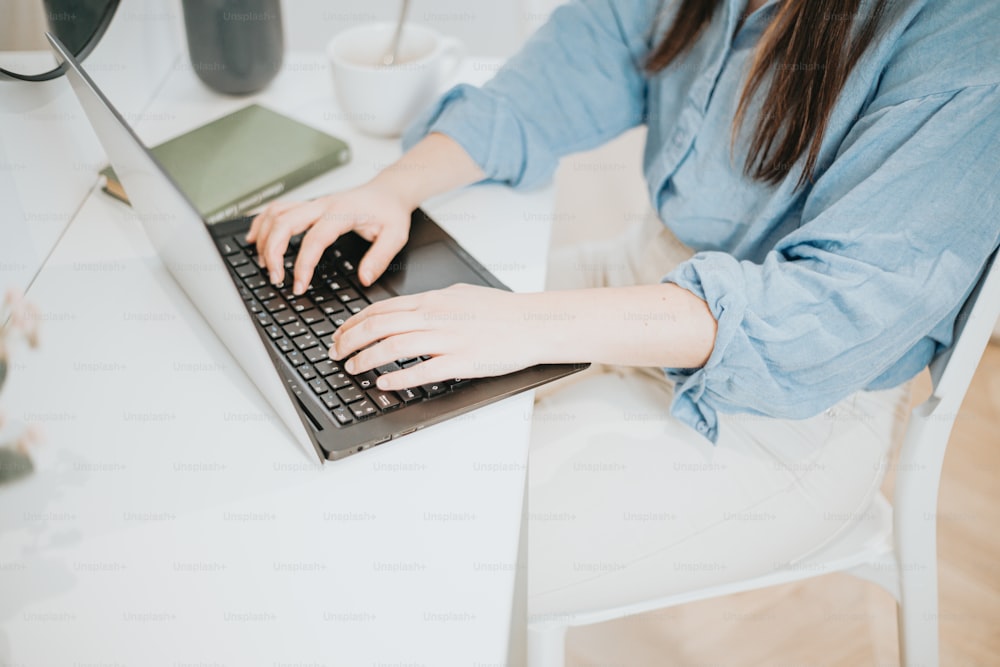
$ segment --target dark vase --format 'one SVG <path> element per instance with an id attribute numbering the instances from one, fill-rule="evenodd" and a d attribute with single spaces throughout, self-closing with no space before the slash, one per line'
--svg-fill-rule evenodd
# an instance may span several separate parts
<path id="1" fill-rule="evenodd" d="M 277 74 L 283 61 L 283 33 L 279 0 L 183 0 L 183 9 L 189 52 L 193 68 L 200 79 L 211 88 L 222 93 L 236 95 L 253 93 L 263 89 Z"/>

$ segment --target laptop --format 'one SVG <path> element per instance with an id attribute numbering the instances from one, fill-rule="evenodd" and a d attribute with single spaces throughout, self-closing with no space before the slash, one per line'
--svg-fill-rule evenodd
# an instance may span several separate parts
<path id="1" fill-rule="evenodd" d="M 586 368 L 587 364 L 540 365 L 502 376 L 435 383 L 399 392 L 378 390 L 374 377 L 427 359 L 402 359 L 368 373 L 353 376 L 327 354 L 332 333 L 352 314 L 378 300 L 445 287 L 458 282 L 508 289 L 419 208 L 413 212 L 409 240 L 384 276 L 367 289 L 357 280 L 355 269 L 370 243 L 350 232 L 328 248 L 316 270 L 312 286 L 302 297 L 269 283 L 244 239 L 252 217 L 208 224 L 76 60 L 54 36 L 46 34 L 54 50 L 68 64 L 67 77 L 127 193 L 143 227 L 166 268 L 301 445 L 322 460 L 337 460 Z M 292 243 L 284 261 L 289 269 L 294 261 L 297 244 Z"/>

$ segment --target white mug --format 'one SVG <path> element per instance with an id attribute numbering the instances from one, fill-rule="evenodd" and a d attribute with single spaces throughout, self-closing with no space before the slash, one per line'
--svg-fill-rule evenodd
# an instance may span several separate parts
<path id="1" fill-rule="evenodd" d="M 457 38 L 444 36 L 429 28 L 418 25 L 404 26 L 395 65 L 385 66 L 380 62 L 390 47 L 395 24 L 382 23 L 358 26 L 339 33 L 327 45 L 327 54 L 331 64 L 338 107 L 352 124 L 365 133 L 385 137 L 399 136 L 411 121 L 435 99 L 445 81 L 453 75 L 465 55 L 465 47 Z"/>

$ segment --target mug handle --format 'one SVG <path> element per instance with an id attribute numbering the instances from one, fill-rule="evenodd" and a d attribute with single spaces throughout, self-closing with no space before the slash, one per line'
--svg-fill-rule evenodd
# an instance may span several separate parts
<path id="1" fill-rule="evenodd" d="M 446 36 L 442 38 L 442 67 L 440 79 L 442 85 L 446 87 L 451 85 L 461 65 L 467 57 L 467 50 L 465 45 L 460 39 L 450 36 Z"/>

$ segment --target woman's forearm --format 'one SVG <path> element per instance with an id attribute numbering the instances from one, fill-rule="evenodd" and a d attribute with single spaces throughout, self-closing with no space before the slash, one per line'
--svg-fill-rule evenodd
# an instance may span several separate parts
<path id="1" fill-rule="evenodd" d="M 535 321 L 538 335 L 537 363 L 558 363 L 591 362 L 635 366 L 693 368 L 704 366 L 714 347 L 717 323 L 706 303 L 690 292 L 672 283 L 614 288 L 601 288 L 544 292 L 526 295 L 524 319 Z"/>
<path id="2" fill-rule="evenodd" d="M 418 142 L 398 160 L 375 176 L 372 182 L 400 196 L 411 208 L 415 208 L 429 198 L 481 180 L 486 177 L 482 170 L 456 141 L 443 134 L 431 133 Z"/>
<path id="3" fill-rule="evenodd" d="M 706 303 L 685 289 L 672 284 L 527 293 L 515 293 L 491 287 L 457 284 L 443 289 L 392 298 L 375 303 L 347 320 L 333 335 L 331 357 L 344 361 L 347 372 L 358 374 L 400 359 L 429 355 L 431 359 L 381 376 L 377 385 L 383 390 L 397 390 L 452 378 L 467 378 L 506 374 L 540 363 L 568 363 L 593 362 L 632 366 L 694 368 L 704 366 L 714 347 L 717 324 Z"/>

